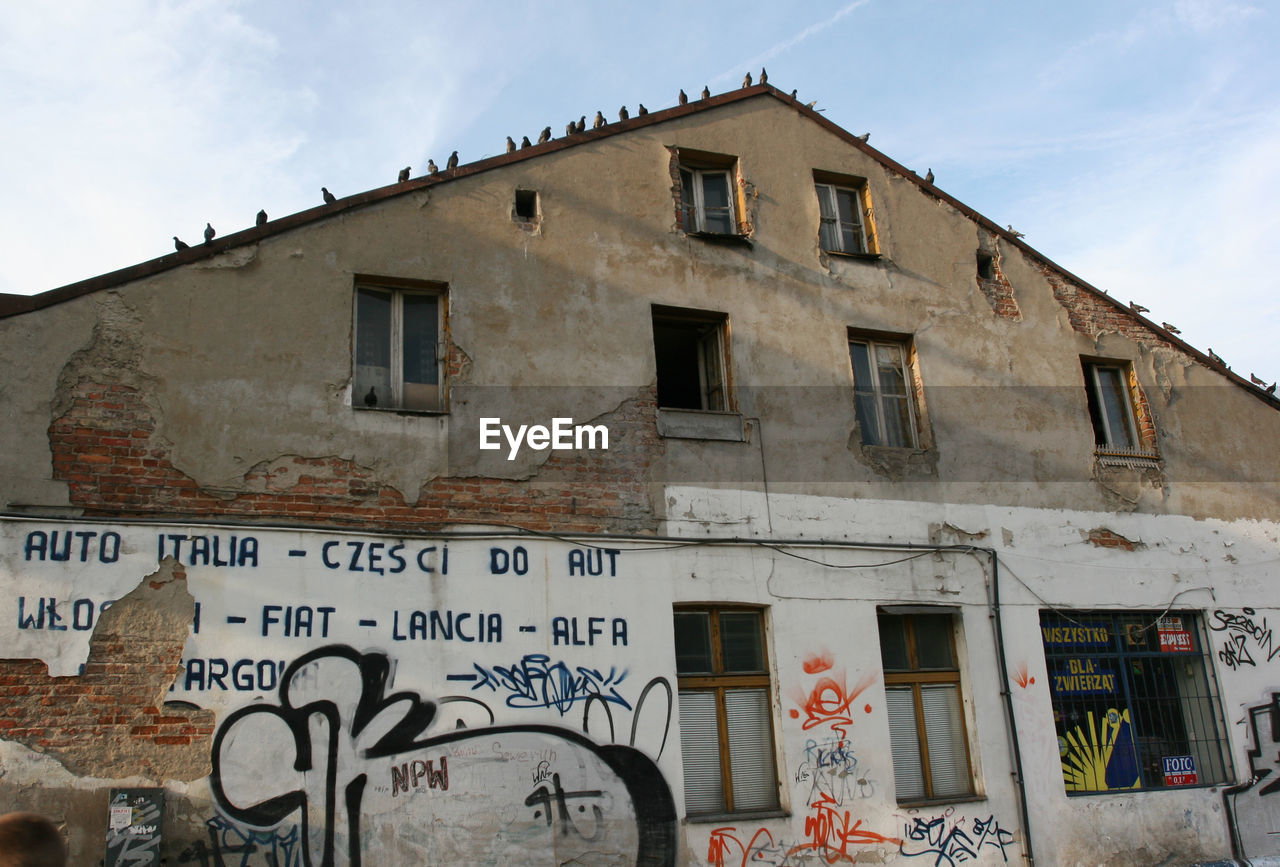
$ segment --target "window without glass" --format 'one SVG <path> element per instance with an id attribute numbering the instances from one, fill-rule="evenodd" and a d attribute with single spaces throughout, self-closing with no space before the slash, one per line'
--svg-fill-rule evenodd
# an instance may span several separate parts
<path id="1" fill-rule="evenodd" d="M 878 338 L 851 337 L 849 345 L 854 383 L 856 413 L 864 445 L 916 447 L 918 442 L 915 410 L 906 343 Z"/>
<path id="2" fill-rule="evenodd" d="M 850 254 L 862 254 L 870 252 L 865 217 L 865 188 L 845 187 L 818 182 L 815 186 L 820 206 L 820 242 L 823 250 Z"/>
<path id="3" fill-rule="evenodd" d="M 443 409 L 439 360 L 442 325 L 441 292 L 362 285 L 356 289 L 353 405 L 357 407 L 436 411 Z"/>
<path id="4" fill-rule="evenodd" d="M 923 613 L 899 614 L 880 612 L 878 618 L 897 798 L 900 804 L 962 798 L 974 795 L 961 696 L 960 674 L 955 649 L 955 617 L 950 613 Z"/>
<path id="5" fill-rule="evenodd" d="M 1127 364 L 1085 361 L 1083 365 L 1086 382 L 1088 405 L 1097 445 L 1101 449 L 1127 451 L 1140 451 L 1145 449 L 1139 438 L 1135 422 L 1130 383 L 1130 372 Z"/>
<path id="6" fill-rule="evenodd" d="M 1069 794 L 1216 785 L 1232 778 L 1226 763 L 1225 733 L 1207 649 L 1197 615 L 1187 612 L 1043 611 L 1040 618 L 1043 643 L 1065 787 Z"/>
<path id="7" fill-rule="evenodd" d="M 657 372 L 658 402 L 662 408 L 726 411 L 730 408 L 726 377 L 726 343 L 727 319 L 724 314 L 654 306 L 653 311 L 653 330 Z"/>
<path id="8" fill-rule="evenodd" d="M 691 816 L 776 810 L 779 806 L 771 718 L 771 695 L 762 611 L 716 607 L 677 608 L 674 618 L 686 811 Z"/>

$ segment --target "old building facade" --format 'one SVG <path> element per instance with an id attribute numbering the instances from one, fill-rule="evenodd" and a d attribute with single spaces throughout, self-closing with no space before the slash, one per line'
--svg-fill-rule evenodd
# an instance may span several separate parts
<path id="1" fill-rule="evenodd" d="M 1270 780 L 1280 728 L 1280 665 L 1268 622 L 1280 604 L 1279 401 L 790 97 L 764 84 L 667 109 L 351 197 L 41 296 L 0 299 L 5 435 L 0 455 L 0 571 L 6 609 L 0 620 L 0 806 L 44 811 L 64 826 L 76 865 L 160 855 L 172 864 L 426 864 L 1177 863 L 1278 854 Z"/>

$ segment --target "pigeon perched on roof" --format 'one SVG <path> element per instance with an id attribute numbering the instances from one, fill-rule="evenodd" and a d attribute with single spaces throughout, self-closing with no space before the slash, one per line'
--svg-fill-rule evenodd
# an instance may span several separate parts
<path id="1" fill-rule="evenodd" d="M 795 99 L 797 98 L 797 89 L 793 89 L 790 94 L 790 98 Z"/>
<path id="2" fill-rule="evenodd" d="M 329 191 L 324 187 L 321 188 L 322 191 L 323 199 L 326 204 L 332 204 L 336 201 L 336 197 Z"/>
<path id="3" fill-rule="evenodd" d="M 750 72 L 747 72 L 745 75 L 741 86 L 744 88 L 752 85 L 752 76 Z"/>
<path id="4" fill-rule="evenodd" d="M 593 121 L 592 129 L 599 129 L 607 123 L 601 111 L 598 111 Z"/>
<path id="5" fill-rule="evenodd" d="M 1251 372 L 1250 375 L 1250 379 L 1253 384 L 1260 386 L 1265 386 L 1266 384 L 1265 380 L 1261 379 Z"/>
<path id="6" fill-rule="evenodd" d="M 546 126 L 540 133 L 538 139 L 538 144 L 544 143 L 550 140 L 552 136 L 550 126 Z"/>
<path id="7" fill-rule="evenodd" d="M 708 99 L 711 95 L 708 87 L 704 85 L 704 88 L 702 89 L 701 96 L 702 99 Z"/>
<path id="8" fill-rule="evenodd" d="M 579 120 L 576 124 L 575 130 L 577 133 L 581 133 L 585 131 L 586 125 L 586 120 L 585 115 L 581 115 Z"/>
<path id="9" fill-rule="evenodd" d="M 1221 365 L 1226 366 L 1225 361 L 1212 350 L 1212 348 L 1208 348 L 1208 354 L 1212 360 Z"/>
<path id="10" fill-rule="evenodd" d="M 1008 224 L 1007 227 L 1008 232 L 1015 238 L 1021 238 L 1025 237 L 1025 234 L 1018 231 L 1013 228 L 1011 224 Z"/>
<path id="11" fill-rule="evenodd" d="M 649 113 L 647 108 L 641 102 L 638 106 L 638 115 L 641 116 L 646 115 Z"/>
<path id="12" fill-rule="evenodd" d="M 457 168 L 459 161 L 458 153 L 455 149 L 451 154 L 447 162 L 446 168 L 449 170 L 453 170 Z"/>
<path id="13" fill-rule="evenodd" d="M 688 98 L 686 93 L 681 89 L 678 96 L 678 101 L 680 105 L 684 105 L 688 103 Z"/>
<path id="14" fill-rule="evenodd" d="M 398 182 L 402 183 L 408 181 L 410 176 L 411 170 L 411 166 L 406 166 L 398 173 Z"/>
<path id="15" fill-rule="evenodd" d="M 434 163 L 433 159 L 429 159 L 427 165 L 429 174 L 433 175 L 437 174 L 439 170 L 435 163 Z"/>
<path id="16" fill-rule="evenodd" d="M 533 146 L 528 136 L 523 136 L 520 146 L 521 150 Z"/>
<path id="17" fill-rule="evenodd" d="M 816 100 L 812 100 L 806 104 L 806 108 L 812 109 L 814 108 L 816 104 Z"/>
<path id="18" fill-rule="evenodd" d="M 865 143 L 868 142 L 870 134 L 871 133 L 868 132 L 856 137 L 858 141 Z"/>
<path id="19" fill-rule="evenodd" d="M 619 111 L 619 120 L 622 121 L 629 119 L 629 113 L 626 106 L 622 105 Z"/>
<path id="20" fill-rule="evenodd" d="M 204 242 L 208 245 L 216 235 L 216 230 L 212 227 L 210 223 L 207 223 L 204 232 Z"/>
<path id="21" fill-rule="evenodd" d="M 268 220 L 268 216 L 264 209 L 261 209 L 256 216 L 256 225 L 261 226 L 265 224 Z"/>
<path id="22" fill-rule="evenodd" d="M 1135 312 L 1139 314 L 1149 312 L 1149 308 L 1130 300 L 1129 304 L 1130 308 Z"/>
<path id="23" fill-rule="evenodd" d="M 189 249 L 189 245 L 186 243 L 180 240 L 177 236 L 173 236 L 174 243 L 175 249 L 179 252 Z"/>
<path id="24" fill-rule="evenodd" d="M 372 385 L 369 391 L 364 398 L 364 402 L 367 407 L 375 407 L 377 403 L 376 387 Z"/>
<path id="25" fill-rule="evenodd" d="M 930 167 L 925 177 L 925 182 L 929 184 L 933 184 L 935 176 Z"/>
<path id="26" fill-rule="evenodd" d="M 566 124 L 565 132 L 566 136 L 573 136 L 576 132 L 576 122 L 571 121 Z"/>
<path id="27" fill-rule="evenodd" d="M 1269 395 L 1271 395 L 1275 393 L 1278 383 L 1274 382 L 1267 387 L 1263 390 Z"/>
<path id="28" fill-rule="evenodd" d="M 767 83 L 768 79 L 767 72 L 763 66 L 759 78 L 759 84 L 763 85 Z"/>
<path id="29" fill-rule="evenodd" d="M 508 136 L 506 138 L 506 153 L 510 153 L 514 152 L 517 148 L 516 144 L 512 137 Z"/>
<path id="30" fill-rule="evenodd" d="M 1165 330 L 1171 333 L 1176 335 L 1181 333 L 1179 329 L 1175 327 L 1171 324 L 1167 322 L 1162 322 L 1161 325 Z"/>

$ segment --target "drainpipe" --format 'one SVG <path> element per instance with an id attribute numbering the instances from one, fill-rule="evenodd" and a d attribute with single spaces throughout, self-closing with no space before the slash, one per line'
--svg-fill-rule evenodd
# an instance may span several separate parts
<path id="1" fill-rule="evenodd" d="M 1000 606 L 1000 580 L 997 552 L 993 549 L 976 549 L 986 551 L 991 560 L 992 586 L 990 616 L 993 621 L 999 671 L 1000 689 L 1008 727 L 1014 769 L 1012 774 L 1019 798 L 1020 817 L 1023 830 L 1023 854 L 1028 867 L 1034 867 L 1035 862 L 1033 850 L 1028 804 L 1020 752 L 1020 743 L 1012 701 L 1012 695 L 1006 660 Z"/>

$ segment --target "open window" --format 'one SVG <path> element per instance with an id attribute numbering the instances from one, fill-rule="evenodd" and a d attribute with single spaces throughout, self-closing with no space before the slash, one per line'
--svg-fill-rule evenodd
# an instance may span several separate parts
<path id="1" fill-rule="evenodd" d="M 855 410 L 864 445 L 910 448 L 919 448 L 918 401 L 919 392 L 911 364 L 912 351 L 909 338 L 852 331 L 848 339 L 854 386 Z"/>
<path id="2" fill-rule="evenodd" d="M 878 253 L 869 193 L 865 179 L 847 175 L 814 171 L 815 187 L 819 205 L 819 240 L 822 251 L 851 255 L 874 255 Z"/>
<path id="3" fill-rule="evenodd" d="M 718 411 L 729 411 L 730 405 L 727 377 L 727 318 L 726 314 L 654 305 L 652 309 L 654 342 L 657 372 L 658 403 L 661 408 Z"/>
<path id="4" fill-rule="evenodd" d="M 685 234 L 696 235 L 740 237 L 745 233 L 743 229 L 737 179 L 737 160 L 733 156 L 681 149 L 677 149 L 673 156 L 680 224 Z"/>
<path id="5" fill-rule="evenodd" d="M 775 811 L 779 808 L 778 781 L 773 736 L 771 691 L 763 610 L 714 606 L 677 607 L 674 618 L 686 813 L 691 817 Z"/>
<path id="6" fill-rule="evenodd" d="M 896 612 L 888 608 L 877 613 L 897 799 L 899 803 L 917 803 L 968 798 L 974 795 L 956 644 L 956 615 L 949 609 Z"/>
<path id="7" fill-rule="evenodd" d="M 1094 360 L 1086 359 L 1082 361 L 1087 393 L 1087 403 L 1099 456 L 1131 456 L 1151 458 L 1157 457 L 1155 430 L 1131 364 L 1124 361 Z"/>
<path id="8" fill-rule="evenodd" d="M 355 408 L 425 411 L 442 411 L 444 407 L 441 369 L 442 335 L 444 331 L 444 288 L 438 284 L 417 283 L 407 284 L 358 280 L 355 292 L 355 325 L 352 404 Z"/>

